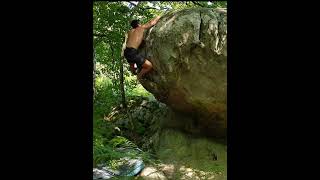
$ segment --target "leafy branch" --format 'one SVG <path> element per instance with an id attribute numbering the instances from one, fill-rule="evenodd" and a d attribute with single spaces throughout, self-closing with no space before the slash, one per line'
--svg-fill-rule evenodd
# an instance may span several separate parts
<path id="1" fill-rule="evenodd" d="M 205 7 L 205 6 L 199 3 L 200 2 L 192 1 L 193 4 L 203 7 Z"/>

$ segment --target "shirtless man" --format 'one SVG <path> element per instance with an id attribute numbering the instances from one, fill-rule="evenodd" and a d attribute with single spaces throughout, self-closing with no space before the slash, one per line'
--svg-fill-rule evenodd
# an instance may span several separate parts
<path id="1" fill-rule="evenodd" d="M 160 18 L 160 16 L 157 16 L 157 17 L 153 19 L 147 23 L 142 25 L 139 22 L 139 20 L 133 20 L 131 23 L 132 29 L 128 33 L 128 37 L 127 41 L 126 48 L 124 51 L 124 55 L 130 65 L 130 69 L 132 73 L 136 74 L 134 68 L 134 64 L 137 64 L 137 68 L 141 70 L 138 75 L 139 79 L 143 77 L 143 75 L 150 71 L 152 68 L 152 63 L 147 59 L 140 54 L 139 55 L 138 50 L 137 50 L 141 43 L 143 39 L 144 31 L 145 30 L 150 28 L 156 24 Z"/>

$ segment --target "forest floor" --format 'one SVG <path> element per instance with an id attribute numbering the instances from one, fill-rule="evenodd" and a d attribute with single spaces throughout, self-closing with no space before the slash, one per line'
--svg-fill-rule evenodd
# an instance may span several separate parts
<path id="1" fill-rule="evenodd" d="M 111 91 L 98 95 L 100 101 L 96 101 L 94 108 L 94 166 L 103 162 L 107 164 L 121 157 L 121 154 L 117 153 L 114 149 L 126 143 L 130 144 L 144 151 L 143 155 L 145 166 L 143 170 L 138 176 L 132 177 L 117 177 L 112 179 L 204 179 L 225 180 L 227 177 L 227 148 L 226 144 L 207 138 L 193 137 L 185 133 L 170 129 L 159 131 L 159 118 L 165 118 L 166 114 L 166 106 L 156 101 L 152 95 L 144 90 L 143 87 L 138 86 L 127 98 L 128 104 L 128 111 L 123 111 L 120 107 L 108 105 L 105 99 L 111 99 L 109 95 Z M 108 111 L 101 110 L 108 107 Z M 127 117 L 129 113 L 131 117 Z M 109 91 L 105 88 L 104 91 Z"/>

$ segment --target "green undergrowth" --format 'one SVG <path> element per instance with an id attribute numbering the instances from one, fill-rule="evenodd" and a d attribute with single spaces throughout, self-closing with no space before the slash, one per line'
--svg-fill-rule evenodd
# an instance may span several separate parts
<path id="1" fill-rule="evenodd" d="M 142 87 L 137 86 L 136 88 L 128 92 L 126 97 L 128 109 L 124 110 L 119 105 L 119 99 L 114 95 L 110 89 L 110 83 L 102 81 L 97 83 L 97 94 L 94 105 L 94 135 L 93 158 L 95 167 L 102 163 L 110 166 L 108 167 L 116 168 L 117 161 L 123 157 L 141 157 L 146 165 L 156 166 L 160 164 L 175 165 L 175 172 L 172 179 L 183 179 L 187 173 L 180 169 L 192 169 L 195 174 L 198 173 L 199 178 L 203 172 L 208 179 L 213 174 L 216 179 L 226 179 L 227 153 L 226 144 L 207 138 L 191 136 L 176 130 L 164 129 L 160 131 L 161 124 L 161 120 L 169 118 L 167 111 L 166 106 L 156 101 L 153 96 Z M 117 148 L 136 149 L 140 151 L 130 151 L 127 153 L 119 152 Z M 115 179 L 132 179 L 132 177 L 118 177 Z"/>
<path id="2" fill-rule="evenodd" d="M 138 156 L 142 158 L 145 163 L 152 163 L 153 156 L 147 151 L 131 151 L 124 153 L 118 151 L 118 148 L 123 148 L 130 149 L 141 148 L 139 145 L 143 144 L 143 135 L 146 131 L 144 124 L 138 121 L 132 120 L 131 114 L 131 110 L 139 106 L 144 100 L 147 101 L 155 98 L 140 85 L 126 91 L 126 96 L 128 109 L 127 111 L 120 107 L 120 97 L 114 90 L 111 81 L 104 77 L 98 77 L 96 80 L 96 84 L 95 89 L 96 93 L 94 98 L 93 117 L 93 166 L 95 167 L 100 164 L 106 164 L 112 167 L 116 161 L 123 157 L 134 157 Z M 128 82 L 133 79 L 127 78 Z"/>

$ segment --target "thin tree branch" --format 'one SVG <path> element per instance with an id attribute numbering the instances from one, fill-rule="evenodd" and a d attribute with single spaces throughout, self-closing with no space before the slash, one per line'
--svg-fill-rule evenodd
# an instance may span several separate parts
<path id="1" fill-rule="evenodd" d="M 151 7 L 147 7 L 145 8 L 141 8 L 139 9 L 145 10 L 150 9 L 154 9 L 159 10 L 157 8 Z"/>
<path id="2" fill-rule="evenodd" d="M 93 33 L 93 36 L 100 37 L 107 37 L 107 35 L 98 33 Z"/>
<path id="3" fill-rule="evenodd" d="M 125 1 L 127 2 L 134 6 L 138 6 L 137 5 L 129 1 Z"/>
<path id="4" fill-rule="evenodd" d="M 190 1 L 196 5 L 203 7 L 206 7 L 204 5 L 200 4 L 201 3 L 194 1 Z"/>
<path id="5" fill-rule="evenodd" d="M 140 0 L 137 4 L 136 6 L 135 4 L 135 7 L 131 9 L 130 17 L 132 17 L 134 14 L 136 10 L 137 10 L 141 3 L 140 4 Z M 131 2 L 130 1 L 130 3 L 131 3 Z"/>
<path id="6" fill-rule="evenodd" d="M 130 16 L 134 16 L 133 15 L 138 9 L 143 10 L 153 9 L 158 10 L 157 8 L 148 6 L 149 7 L 143 7 L 139 6 L 142 4 L 139 2 L 138 1 L 137 5 L 129 1 L 125 1 L 128 2 L 134 6 L 134 8 L 132 8 L 132 12 L 131 12 Z"/>
<path id="7" fill-rule="evenodd" d="M 124 40 L 124 42 L 122 46 L 121 57 L 122 59 L 124 56 L 124 49 L 125 51 L 127 41 L 128 35 L 129 34 L 125 33 Z"/>

